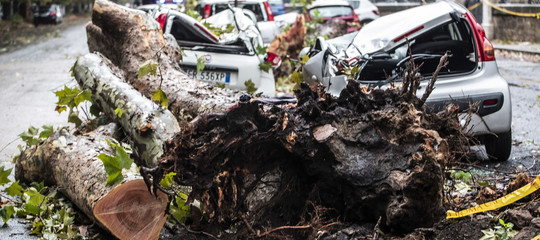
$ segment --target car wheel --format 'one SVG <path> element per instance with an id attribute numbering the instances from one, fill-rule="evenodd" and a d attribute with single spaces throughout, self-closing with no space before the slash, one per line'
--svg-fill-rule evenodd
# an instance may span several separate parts
<path id="1" fill-rule="evenodd" d="M 508 160 L 511 152 L 512 144 L 512 136 L 511 130 L 504 133 L 500 133 L 496 135 L 488 135 L 484 137 L 484 143 L 487 155 L 488 155 L 490 160 L 495 161 L 504 161 Z"/>

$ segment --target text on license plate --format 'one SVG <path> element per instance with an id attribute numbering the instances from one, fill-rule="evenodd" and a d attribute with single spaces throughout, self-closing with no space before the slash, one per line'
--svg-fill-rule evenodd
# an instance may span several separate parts
<path id="1" fill-rule="evenodd" d="M 230 72 L 212 71 L 207 71 L 203 70 L 203 71 L 196 73 L 198 72 L 194 69 L 189 68 L 185 69 L 184 70 L 189 77 L 200 80 L 205 81 L 217 82 L 224 83 L 229 83 L 230 81 Z"/>

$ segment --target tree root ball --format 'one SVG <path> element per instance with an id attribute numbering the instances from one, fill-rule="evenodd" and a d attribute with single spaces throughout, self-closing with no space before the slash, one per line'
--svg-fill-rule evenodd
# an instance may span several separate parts
<path id="1" fill-rule="evenodd" d="M 190 123 L 170 141 L 166 142 L 164 152 L 157 169 L 161 174 L 173 171 L 177 173 L 174 180 L 180 184 L 192 187 L 191 200 L 195 199 L 203 203 L 203 214 L 207 217 L 200 227 L 204 229 L 226 229 L 232 226 L 242 226 L 233 238 L 245 236 L 260 236 L 264 230 L 281 227 L 285 225 L 294 226 L 296 230 L 279 230 L 271 233 L 303 238 L 311 237 L 339 221 L 343 224 L 374 223 L 381 217 L 381 229 L 396 233 L 404 233 L 418 227 L 430 226 L 443 216 L 443 171 L 445 162 L 450 161 L 455 157 L 450 153 L 461 147 L 463 134 L 453 107 L 436 114 L 429 114 L 425 112 L 421 102 L 413 95 L 403 93 L 395 89 L 366 91 L 352 80 L 338 99 L 303 85 L 296 93 L 299 103 L 294 106 L 268 106 L 255 102 L 241 102 L 226 113 L 202 115 Z"/>

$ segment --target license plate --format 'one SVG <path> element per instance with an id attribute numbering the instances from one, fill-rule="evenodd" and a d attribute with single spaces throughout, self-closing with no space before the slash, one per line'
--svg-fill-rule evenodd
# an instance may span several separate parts
<path id="1" fill-rule="evenodd" d="M 198 72 L 194 69 L 188 68 L 184 69 L 184 70 L 189 77 L 200 80 L 205 81 L 224 83 L 229 83 L 230 81 L 230 77 L 231 73 L 229 72 L 217 71 L 207 71 L 203 70 L 203 71 L 196 73 Z"/>

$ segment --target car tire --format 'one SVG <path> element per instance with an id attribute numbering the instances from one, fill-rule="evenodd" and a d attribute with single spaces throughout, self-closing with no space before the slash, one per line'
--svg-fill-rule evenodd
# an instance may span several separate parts
<path id="1" fill-rule="evenodd" d="M 512 136 L 511 130 L 505 133 L 501 133 L 494 135 L 488 135 L 484 137 L 484 143 L 487 155 L 491 161 L 504 161 L 508 160 L 511 152 L 512 146 Z"/>

